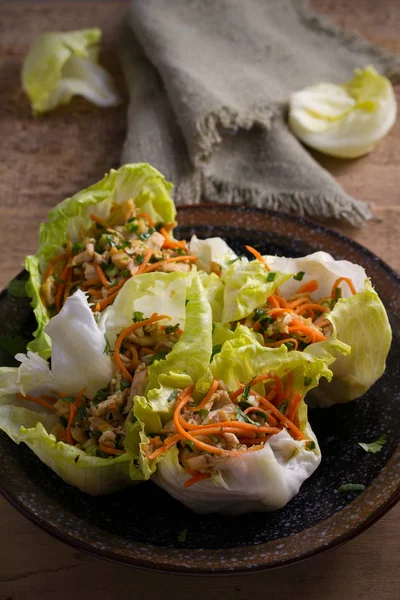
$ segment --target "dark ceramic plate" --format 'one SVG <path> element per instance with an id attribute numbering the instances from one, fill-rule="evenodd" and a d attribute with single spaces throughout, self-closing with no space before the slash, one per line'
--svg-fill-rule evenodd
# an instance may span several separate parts
<path id="1" fill-rule="evenodd" d="M 400 498 L 400 451 L 398 447 L 400 428 L 399 324 L 400 314 L 399 297 L 400 279 L 389 267 L 368 251 L 345 237 L 305 220 L 266 211 L 233 207 L 196 206 L 179 209 L 179 236 L 187 237 L 194 233 L 201 237 L 221 236 L 240 253 L 249 241 L 263 252 L 291 256 L 301 256 L 320 249 L 330 252 L 336 259 L 347 259 L 363 266 L 371 277 L 388 311 L 394 336 L 385 374 L 363 398 L 342 406 L 310 411 L 310 421 L 321 445 L 323 460 L 316 472 L 302 487 L 299 494 L 283 509 L 273 513 L 251 514 L 238 518 L 193 514 L 151 483 L 142 484 L 108 497 L 90 497 L 67 485 L 37 459 L 27 447 L 14 445 L 4 433 L 0 435 L 1 492 L 20 512 L 50 533 L 79 549 L 122 563 L 154 570 L 203 574 L 245 572 L 282 566 L 316 554 L 339 545 L 358 534 L 384 514 Z M 29 336 L 35 324 L 27 300 L 12 298 L 4 291 L 0 298 L 0 331 L 14 335 Z M 374 440 L 385 432 L 388 441 L 380 453 L 365 453 L 356 442 Z M 365 484 L 366 490 L 359 494 L 337 492 L 340 486 L 348 482 Z M 2 364 L 10 364 L 10 357 L 3 353 Z"/>

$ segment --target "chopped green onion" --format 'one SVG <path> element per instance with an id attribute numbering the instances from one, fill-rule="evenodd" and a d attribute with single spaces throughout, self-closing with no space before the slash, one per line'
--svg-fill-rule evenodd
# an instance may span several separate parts
<path id="1" fill-rule="evenodd" d="M 220 441 L 219 437 L 213 434 L 209 435 L 210 440 L 215 444 L 218 444 Z"/>
<path id="2" fill-rule="evenodd" d="M 105 387 L 105 388 L 99 390 L 96 395 L 93 399 L 92 401 L 95 405 L 100 403 L 108 398 L 110 394 L 109 387 Z"/>
<path id="3" fill-rule="evenodd" d="M 266 279 L 267 282 L 271 282 L 275 280 L 276 276 L 276 273 L 274 272 L 269 272 Z"/>
<path id="4" fill-rule="evenodd" d="M 306 450 L 310 450 L 310 451 L 315 449 L 316 447 L 315 441 L 311 440 L 307 442 L 305 446 Z"/>
<path id="5" fill-rule="evenodd" d="M 144 256 L 142 255 L 136 255 L 135 257 L 135 261 L 137 265 L 139 265 L 143 263 L 144 261 Z"/>
<path id="6" fill-rule="evenodd" d="M 175 324 L 177 325 L 169 325 L 165 327 L 164 332 L 167 334 L 173 333 L 179 329 L 179 323 Z"/>
<path id="7" fill-rule="evenodd" d="M 125 380 L 121 380 L 120 384 L 121 390 L 124 390 L 130 387 L 131 385 L 131 383 L 130 382 Z"/>
<path id="8" fill-rule="evenodd" d="M 175 252 L 179 255 L 185 255 L 188 253 L 182 248 L 178 248 L 174 250 L 176 251 Z"/>
<path id="9" fill-rule="evenodd" d="M 171 402 L 176 399 L 181 390 L 179 389 L 175 389 L 170 395 L 167 400 L 167 402 Z"/>
<path id="10" fill-rule="evenodd" d="M 304 379 L 304 386 L 307 387 L 312 384 L 313 380 L 312 377 L 306 376 Z"/>
<path id="11" fill-rule="evenodd" d="M 300 270 L 297 274 L 293 275 L 293 279 L 298 281 L 302 281 L 305 274 L 305 272 L 301 271 Z"/>
<path id="12" fill-rule="evenodd" d="M 133 322 L 139 322 L 144 320 L 144 315 L 142 312 L 138 311 L 134 311 L 133 316 Z"/>
<path id="13" fill-rule="evenodd" d="M 288 405 L 288 399 L 284 400 L 278 408 L 279 411 L 283 414 L 284 414 Z"/>
<path id="14" fill-rule="evenodd" d="M 247 415 L 239 408 L 235 406 L 235 410 L 237 414 L 237 420 L 243 422 L 244 422 L 255 425 L 259 427 L 260 423 L 257 422 L 252 419 Z"/>
<path id="15" fill-rule="evenodd" d="M 156 360 L 164 360 L 167 354 L 167 351 L 162 351 L 158 353 L 153 355 L 146 355 L 143 357 L 143 361 L 147 364 L 149 365 L 153 364 Z"/>
<path id="16" fill-rule="evenodd" d="M 74 425 L 76 424 L 84 418 L 86 412 L 87 406 L 87 402 L 88 401 L 84 400 L 76 413 L 76 415 L 73 424 Z"/>
<path id="17" fill-rule="evenodd" d="M 83 251 L 84 247 L 83 243 L 81 241 L 77 241 L 77 242 L 73 244 L 72 249 L 72 253 L 75 255 Z"/>
<path id="18" fill-rule="evenodd" d="M 295 346 L 296 345 L 292 342 L 284 342 L 283 346 L 284 345 L 286 346 L 288 350 L 292 350 Z"/>
<path id="19" fill-rule="evenodd" d="M 137 223 L 135 218 L 131 218 L 133 219 L 129 219 L 127 223 L 125 224 L 125 228 L 128 232 L 133 233 L 137 232 L 139 227 Z"/>
<path id="20" fill-rule="evenodd" d="M 153 253 L 149 260 L 149 263 L 153 264 L 160 261 L 164 260 L 164 256 L 163 256 L 160 258 L 159 258 L 154 254 Z"/>
<path id="21" fill-rule="evenodd" d="M 245 410 L 253 406 L 252 404 L 246 401 L 242 400 L 238 402 L 238 407 L 239 405 L 240 409 L 244 411 Z"/>
<path id="22" fill-rule="evenodd" d="M 200 409 L 198 412 L 198 413 L 201 418 L 203 422 L 206 417 L 207 417 L 210 411 L 206 409 Z"/>
<path id="23" fill-rule="evenodd" d="M 129 277 L 130 273 L 129 270 L 125 269 L 124 269 L 120 271 L 120 276 L 123 278 Z"/>

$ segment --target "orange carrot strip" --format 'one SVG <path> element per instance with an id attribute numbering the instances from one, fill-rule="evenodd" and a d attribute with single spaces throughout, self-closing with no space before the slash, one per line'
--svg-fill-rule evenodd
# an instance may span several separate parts
<path id="1" fill-rule="evenodd" d="M 334 298 L 335 296 L 335 291 L 336 289 L 342 281 L 347 283 L 348 287 L 354 296 L 357 292 L 355 288 L 351 279 L 346 277 L 339 277 L 334 283 L 332 287 L 331 293 L 331 297 Z"/>
<path id="2" fill-rule="evenodd" d="M 264 398 L 265 404 L 272 413 L 277 419 L 277 420 L 282 422 L 289 429 L 290 429 L 293 434 L 297 436 L 297 439 L 307 439 L 305 435 L 284 415 L 271 403 Z"/>
<path id="3" fill-rule="evenodd" d="M 125 450 L 121 450 L 114 448 L 109 447 L 102 444 L 99 444 L 99 450 L 100 450 L 106 453 L 116 455 L 121 455 L 126 453 L 126 451 Z"/>
<path id="4" fill-rule="evenodd" d="M 22 398 L 20 399 L 28 400 L 44 407 L 50 410 L 55 411 L 56 409 L 54 406 L 44 400 L 40 398 L 35 397 L 28 394 L 24 395 L 20 393 L 17 393 L 17 397 Z"/>
<path id="5" fill-rule="evenodd" d="M 290 402 L 289 407 L 286 414 L 287 418 L 291 420 L 293 422 L 295 416 L 299 406 L 302 399 L 302 397 L 300 393 L 295 393 L 292 398 Z"/>
<path id="6" fill-rule="evenodd" d="M 71 433 L 71 427 L 75 417 L 76 413 L 76 408 L 75 403 L 71 403 L 69 406 L 69 417 L 67 426 L 66 431 L 66 437 L 67 441 L 70 445 L 74 445 L 74 440 Z"/>
<path id="7" fill-rule="evenodd" d="M 153 253 L 153 251 L 152 249 L 148 249 L 145 255 L 144 259 L 142 263 L 139 267 L 135 274 L 136 275 L 140 275 L 146 268 Z"/>
<path id="8" fill-rule="evenodd" d="M 301 305 L 302 304 L 311 302 L 309 297 L 301 297 L 303 298 L 299 298 L 289 303 L 288 306 L 289 307 L 293 309 Z"/>
<path id="9" fill-rule="evenodd" d="M 296 294 L 307 293 L 311 293 L 317 290 L 319 287 L 317 280 L 310 280 L 310 281 L 304 284 L 297 290 Z"/>
<path id="10" fill-rule="evenodd" d="M 69 294 L 71 287 L 71 282 L 73 271 L 72 267 L 68 263 L 64 270 L 62 276 L 63 281 L 64 279 L 64 288 L 63 301 L 62 299 L 63 304 L 65 303 L 69 295 Z"/>
<path id="11" fill-rule="evenodd" d="M 163 248 L 168 248 L 172 249 L 177 248 L 181 248 L 185 249 L 186 247 L 186 243 L 183 239 L 183 241 L 173 240 L 169 235 L 165 228 L 160 228 L 160 233 L 164 238 Z"/>
<path id="12" fill-rule="evenodd" d="M 187 488 L 193 485 L 202 480 L 208 479 L 211 477 L 211 473 L 201 473 L 199 472 L 194 475 L 188 480 L 184 483 L 184 488 Z"/>
<path id="13" fill-rule="evenodd" d="M 148 221 L 150 227 L 153 228 L 154 226 L 154 221 L 151 216 L 146 213 L 143 212 L 143 213 L 138 214 L 136 218 L 146 218 Z"/>
<path id="14" fill-rule="evenodd" d="M 329 309 L 326 307 L 316 303 L 307 303 L 297 307 L 294 312 L 297 314 L 301 314 L 304 310 L 314 310 L 325 313 L 325 312 L 329 312 Z"/>
<path id="15" fill-rule="evenodd" d="M 209 390 L 206 395 L 200 403 L 199 405 L 194 408 L 193 407 L 193 412 L 196 412 L 204 408 L 207 404 L 217 389 L 219 384 L 218 380 L 214 380 Z"/>
<path id="16" fill-rule="evenodd" d="M 281 308 L 276 296 L 270 296 L 267 298 L 267 302 L 269 302 L 275 308 L 279 309 Z"/>
<path id="17" fill-rule="evenodd" d="M 115 285 L 109 287 L 108 294 L 109 295 L 114 295 L 116 291 L 120 290 L 126 282 L 127 281 L 132 277 L 130 276 L 127 277 L 122 279 Z"/>
<path id="18" fill-rule="evenodd" d="M 281 308 L 273 308 L 268 311 L 268 314 L 273 317 L 283 314 L 293 313 L 294 312 L 293 309 L 292 309 L 288 307 L 283 307 Z"/>
<path id="19" fill-rule="evenodd" d="M 64 284 L 60 284 L 62 283 L 58 284 L 57 290 L 55 298 L 55 303 L 57 311 L 58 312 L 60 312 L 61 308 L 61 303 L 64 291 Z"/>
<path id="20" fill-rule="evenodd" d="M 97 277 L 86 281 L 82 284 L 82 288 L 84 289 L 89 288 L 98 283 L 100 283 L 100 281 Z"/>
<path id="21" fill-rule="evenodd" d="M 173 435 L 168 438 L 161 447 L 152 452 L 148 457 L 149 460 L 152 460 L 160 455 L 172 447 L 184 438 L 182 436 L 178 434 L 179 435 Z"/>
<path id="22" fill-rule="evenodd" d="M 101 218 L 94 214 L 90 214 L 89 216 L 92 221 L 99 224 L 104 228 L 107 229 L 109 225 L 108 224 L 105 220 Z"/>
<path id="23" fill-rule="evenodd" d="M 246 249 L 258 260 L 262 263 L 267 271 L 270 271 L 270 269 L 268 265 L 263 257 L 257 250 L 250 246 L 246 245 Z"/>
<path id="24" fill-rule="evenodd" d="M 322 341 L 326 339 L 326 337 L 315 329 L 295 319 L 293 318 L 292 323 L 289 327 L 289 332 L 293 332 L 298 331 L 303 333 L 312 337 L 313 341 Z"/>
<path id="25" fill-rule="evenodd" d="M 114 359 L 121 373 L 123 373 L 128 380 L 128 381 L 132 382 L 133 379 L 131 374 L 127 370 L 121 360 L 119 352 L 122 342 L 126 336 L 127 336 L 135 330 L 157 321 L 165 319 L 170 319 L 170 317 L 166 315 L 158 315 L 157 313 L 153 313 L 150 318 L 132 324 L 123 330 L 119 335 L 117 339 L 115 344 L 114 355 Z"/>
<path id="26" fill-rule="evenodd" d="M 92 296 L 97 298 L 97 297 L 101 298 L 102 296 L 102 289 L 98 290 L 90 288 L 91 289 L 87 289 L 87 292 Z"/>
<path id="27" fill-rule="evenodd" d="M 186 261 L 192 262 L 198 260 L 198 257 L 194 256 L 186 255 L 188 256 L 183 256 L 171 257 L 148 266 L 146 268 L 142 273 L 146 273 L 154 271 L 158 269 L 165 264 L 173 262 Z"/>
<path id="28" fill-rule="evenodd" d="M 293 371 L 290 371 L 287 375 L 286 384 L 284 394 L 284 399 L 290 398 L 289 397 L 291 393 L 293 381 Z"/>
<path id="29" fill-rule="evenodd" d="M 59 255 L 52 259 L 48 264 L 47 268 L 43 277 L 43 284 L 52 272 L 56 263 L 59 261 L 69 257 L 69 253 L 67 252 Z"/>
<path id="30" fill-rule="evenodd" d="M 108 288 L 110 284 L 103 271 L 99 265 L 95 263 L 93 263 L 93 265 L 101 282 L 104 287 Z"/>
<path id="31" fill-rule="evenodd" d="M 95 312 L 99 312 L 103 310 L 103 309 L 114 301 L 117 296 L 119 292 L 119 290 L 117 290 L 117 291 L 111 294 L 104 299 L 100 302 L 98 302 L 95 306 Z"/>

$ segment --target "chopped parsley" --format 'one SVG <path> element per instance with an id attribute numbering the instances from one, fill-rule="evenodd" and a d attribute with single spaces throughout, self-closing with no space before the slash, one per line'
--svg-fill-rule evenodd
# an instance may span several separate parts
<path id="1" fill-rule="evenodd" d="M 77 241 L 79 242 L 74 243 L 72 247 L 72 252 L 74 255 L 78 254 L 83 251 L 84 247 L 83 243 L 81 241 Z"/>
<path id="2" fill-rule="evenodd" d="M 180 325 L 178 322 L 177 324 L 172 326 L 173 325 L 166 326 L 164 330 L 165 333 L 168 334 L 172 333 L 178 330 Z"/>
<path id="3" fill-rule="evenodd" d="M 139 322 L 144 320 L 144 315 L 142 312 L 138 311 L 134 311 L 133 316 L 133 322 Z"/>
<path id="4" fill-rule="evenodd" d="M 345 492 L 352 492 L 361 491 L 365 490 L 365 486 L 363 484 L 351 483 L 347 483 L 349 484 L 344 484 L 342 485 L 338 488 L 338 492 L 342 493 Z"/>
<path id="5" fill-rule="evenodd" d="M 245 410 L 248 408 L 252 407 L 252 404 L 246 401 L 241 400 L 241 401 L 238 402 L 238 407 L 239 405 L 240 409 L 244 411 Z"/>
<path id="6" fill-rule="evenodd" d="M 189 529 L 185 528 L 178 532 L 177 537 L 177 541 L 183 543 L 186 541 L 188 530 Z"/>
<path id="7" fill-rule="evenodd" d="M 269 272 L 266 279 L 267 282 L 271 282 L 275 280 L 276 276 L 276 273 L 274 272 Z"/>
<path id="8" fill-rule="evenodd" d="M 245 422 L 253 425 L 260 426 L 260 423 L 257 422 L 252 419 L 247 415 L 239 408 L 235 406 L 235 410 L 237 414 L 237 420 L 241 422 Z M 262 414 L 265 419 L 265 416 L 262 412 Z"/>
<path id="9" fill-rule="evenodd" d="M 254 378 L 254 376 L 249 383 L 245 385 L 243 390 L 242 397 L 242 401 L 247 401 L 250 394 L 252 385 Z"/>
<path id="10" fill-rule="evenodd" d="M 297 274 L 293 275 L 293 279 L 298 281 L 302 281 L 305 274 L 305 272 L 301 271 L 300 270 Z"/>
<path id="11" fill-rule="evenodd" d="M 143 361 L 148 365 L 154 364 L 153 363 L 157 360 L 164 360 L 167 354 L 167 351 L 162 351 L 158 353 L 153 355 L 146 355 L 143 357 Z"/>
<path id="12" fill-rule="evenodd" d="M 384 433 L 383 435 L 379 437 L 376 441 L 369 443 L 358 443 L 358 444 L 361 448 L 367 452 L 372 453 L 376 453 L 380 452 L 387 441 L 386 436 Z"/>
<path id="13" fill-rule="evenodd" d="M 129 270 L 125 269 L 124 269 L 120 271 L 120 276 L 123 278 L 129 277 L 130 273 Z"/>
<path id="14" fill-rule="evenodd" d="M 176 390 L 173 390 L 169 397 L 168 396 L 167 402 L 171 402 L 175 400 L 177 397 L 180 391 L 179 389 L 174 389 Z"/>
<path id="15" fill-rule="evenodd" d="M 137 265 L 139 265 L 143 263 L 144 261 L 144 256 L 139 254 L 135 256 L 135 261 Z"/>

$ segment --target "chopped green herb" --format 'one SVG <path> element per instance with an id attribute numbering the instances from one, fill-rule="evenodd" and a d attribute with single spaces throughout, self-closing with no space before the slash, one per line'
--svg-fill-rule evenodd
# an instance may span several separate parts
<path id="1" fill-rule="evenodd" d="M 74 255 L 78 254 L 83 251 L 84 247 L 83 243 L 80 241 L 75 242 L 72 247 L 72 252 Z"/>
<path id="2" fill-rule="evenodd" d="M 349 484 L 344 484 L 339 487 L 338 490 L 340 493 L 345 492 L 361 491 L 365 490 L 365 486 L 363 484 L 359 484 L 347 483 Z"/>
<path id="3" fill-rule="evenodd" d="M 147 232 L 139 234 L 139 236 L 138 236 L 141 241 L 145 241 L 148 240 L 151 235 L 156 231 L 155 228 L 149 228 Z"/>
<path id="4" fill-rule="evenodd" d="M 153 264 L 161 261 L 164 260 L 164 256 L 160 257 L 158 257 L 154 254 L 152 254 L 149 260 L 149 263 Z"/>
<path id="5" fill-rule="evenodd" d="M 283 414 L 285 413 L 288 403 L 288 399 L 284 400 L 278 408 L 279 411 Z"/>
<path id="6" fill-rule="evenodd" d="M 212 355 L 211 353 L 210 363 L 211 363 L 215 355 L 219 353 L 220 352 L 222 348 L 222 344 L 216 344 L 218 345 L 214 345 L 212 349 Z"/>
<path id="7" fill-rule="evenodd" d="M 244 411 L 245 410 L 253 406 L 252 404 L 246 401 L 242 400 L 238 402 L 238 407 L 239 405 L 240 409 Z"/>
<path id="8" fill-rule="evenodd" d="M 62 398 L 62 401 L 70 403 L 75 403 L 76 399 L 76 397 L 74 396 L 66 396 Z"/>
<path id="9" fill-rule="evenodd" d="M 194 452 L 194 443 L 190 440 L 185 440 L 184 447 L 190 451 L 190 452 Z"/>
<path id="10" fill-rule="evenodd" d="M 298 281 L 302 281 L 305 274 L 305 272 L 301 271 L 300 270 L 297 274 L 293 275 L 293 279 Z"/>
<path id="11" fill-rule="evenodd" d="M 144 261 L 144 256 L 139 254 L 135 256 L 135 261 L 137 265 L 139 265 L 143 263 Z"/>
<path id="12" fill-rule="evenodd" d="M 284 342 L 283 346 L 284 345 L 286 346 L 288 350 L 292 350 L 295 346 L 296 345 L 292 342 Z"/>
<path id="13" fill-rule="evenodd" d="M 183 255 L 182 256 L 187 254 L 187 252 L 182 248 L 177 248 L 176 250 L 175 248 L 175 252 L 179 255 Z"/>
<path id="14" fill-rule="evenodd" d="M 133 322 L 139 322 L 144 320 L 144 315 L 142 312 L 138 311 L 134 311 L 133 316 Z"/>
<path id="15" fill-rule="evenodd" d="M 18 353 L 26 353 L 26 348 L 28 341 L 19 336 L 13 336 L 6 334 L 0 336 L 0 348 L 6 351 L 9 355 L 14 356 Z"/>
<path id="16" fill-rule="evenodd" d="M 380 452 L 387 441 L 386 436 L 384 433 L 383 435 L 379 437 L 376 441 L 369 443 L 358 443 L 358 444 L 361 448 L 367 452 L 372 453 L 376 453 Z"/>
<path id="17" fill-rule="evenodd" d="M 86 410 L 88 405 L 86 400 L 84 400 L 80 406 L 76 413 L 75 419 L 73 424 L 75 425 L 76 424 L 85 417 Z"/>
<path id="18" fill-rule="evenodd" d="M 242 401 L 247 401 L 250 394 L 252 385 L 254 378 L 254 376 L 249 383 L 244 386 L 244 389 L 242 395 Z"/>
<path id="19" fill-rule="evenodd" d="M 56 275 L 53 275 L 54 280 L 58 283 L 63 284 L 65 283 L 65 281 Z"/>
<path id="20" fill-rule="evenodd" d="M 180 390 L 179 389 L 175 389 L 170 395 L 167 400 L 167 402 L 171 402 L 176 399 L 176 398 L 180 392 Z"/>
<path id="21" fill-rule="evenodd" d="M 129 221 L 125 224 L 125 228 L 128 232 L 133 233 L 137 232 L 138 230 L 138 223 L 137 223 L 135 218 L 132 218 L 128 220 Z"/>
<path id="22" fill-rule="evenodd" d="M 304 379 L 304 386 L 307 387 L 312 384 L 313 380 L 312 377 L 306 376 Z"/>
<path id="23" fill-rule="evenodd" d="M 306 450 L 310 450 L 310 451 L 315 449 L 316 447 L 315 441 L 311 440 L 307 442 L 305 446 Z"/>
<path id="24" fill-rule="evenodd" d="M 241 410 L 240 408 L 236 407 L 235 406 L 235 410 L 237 414 L 237 420 L 243 422 L 249 423 L 258 426 L 260 426 L 260 423 L 257 422 L 252 419 Z"/>
<path id="25" fill-rule="evenodd" d="M 189 529 L 185 528 L 178 532 L 177 537 L 177 541 L 183 543 L 186 541 L 187 534 L 188 530 Z"/>
<path id="26" fill-rule="evenodd" d="M 266 279 L 267 282 L 271 282 L 275 280 L 276 276 L 276 273 L 274 272 L 269 272 Z"/>
<path id="27" fill-rule="evenodd" d="M 22 298 L 23 297 L 27 297 L 27 293 L 25 287 L 27 282 L 15 279 L 8 284 L 7 290 L 8 294 L 14 297 Z"/>
<path id="28" fill-rule="evenodd" d="M 335 304 L 341 297 L 342 299 L 342 289 L 341 287 L 336 287 L 335 289 L 334 296 L 334 300 Z"/>
<path id="29" fill-rule="evenodd" d="M 130 247 L 131 247 L 131 244 L 127 241 L 124 240 L 117 244 L 116 247 L 119 251 L 120 250 Z"/>
<path id="30" fill-rule="evenodd" d="M 206 409 L 200 409 L 198 412 L 199 415 L 202 420 L 203 421 L 208 415 L 210 411 Z"/>
<path id="31" fill-rule="evenodd" d="M 99 390 L 96 395 L 93 399 L 92 402 L 96 405 L 101 402 L 107 399 L 110 394 L 109 389 L 109 387 L 105 387 L 105 388 Z"/>
<path id="32" fill-rule="evenodd" d="M 253 322 L 257 321 L 267 316 L 266 312 L 264 309 L 256 308 L 253 313 L 253 314 L 252 318 Z"/>
<path id="33" fill-rule="evenodd" d="M 125 269 L 124 269 L 120 271 L 120 276 L 123 278 L 129 277 L 130 273 L 129 270 Z"/>
<path id="34" fill-rule="evenodd" d="M 105 345 L 105 347 L 103 353 L 104 353 L 110 356 L 113 354 L 113 350 L 112 349 L 106 333 L 104 333 Z"/>
<path id="35" fill-rule="evenodd" d="M 130 419 L 131 423 L 136 423 L 138 419 L 137 418 L 133 413 L 132 410 L 130 414 Z"/>
<path id="36" fill-rule="evenodd" d="M 239 260 L 241 260 L 245 255 L 242 255 L 244 254 L 238 256 L 234 259 L 230 259 L 232 260 L 227 261 L 228 266 L 229 265 L 233 264 Z"/>
<path id="37" fill-rule="evenodd" d="M 153 363 L 157 360 L 164 360 L 167 354 L 167 351 L 162 351 L 158 353 L 153 355 L 146 355 L 143 357 L 143 361 L 148 365 L 154 364 Z"/>
<path id="38" fill-rule="evenodd" d="M 165 331 L 166 334 L 169 334 L 174 332 L 178 330 L 180 325 L 178 322 L 177 324 L 172 326 L 173 325 L 166 326 L 164 331 Z"/>
<path id="39" fill-rule="evenodd" d="M 129 381 L 125 380 L 121 380 L 120 385 L 121 390 L 124 390 L 130 387 L 131 385 L 131 383 Z"/>

